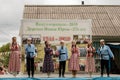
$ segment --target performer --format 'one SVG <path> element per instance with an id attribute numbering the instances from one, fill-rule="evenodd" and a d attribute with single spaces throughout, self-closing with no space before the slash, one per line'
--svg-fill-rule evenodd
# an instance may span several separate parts
<path id="1" fill-rule="evenodd" d="M 61 46 L 60 46 L 58 50 L 59 56 L 59 77 L 61 77 L 61 71 L 62 73 L 62 77 L 66 77 L 64 75 L 65 73 L 66 61 L 68 58 L 68 51 L 66 45 L 65 47 L 63 39 L 60 43 Z"/>
<path id="2" fill-rule="evenodd" d="M 54 67 L 52 58 L 53 52 L 53 51 L 51 47 L 49 42 L 47 41 L 45 41 L 45 46 L 44 51 L 45 53 L 43 67 L 43 71 L 41 72 L 46 73 L 47 73 L 48 77 L 49 77 L 51 72 L 54 72 Z"/>
<path id="3" fill-rule="evenodd" d="M 76 45 L 76 42 L 74 41 L 72 41 L 72 45 L 71 50 L 72 55 L 71 55 L 68 66 L 69 71 L 73 71 L 72 72 L 73 77 L 76 77 L 77 70 L 78 72 L 80 70 L 79 63 L 80 50 L 79 49 Z"/>
<path id="4" fill-rule="evenodd" d="M 18 74 L 20 71 L 20 63 L 21 53 L 19 43 L 18 45 L 16 37 L 13 37 L 12 40 L 12 44 L 10 44 L 10 48 L 11 52 L 10 55 L 8 68 L 8 72 L 12 73 L 15 77 L 17 73 Z"/>
<path id="5" fill-rule="evenodd" d="M 27 44 L 25 46 L 26 60 L 27 63 L 26 64 L 28 76 L 30 79 L 30 71 L 32 71 L 31 75 L 32 73 L 32 77 L 34 77 L 34 59 L 36 55 L 35 51 L 35 47 L 34 44 L 30 44 L 33 42 L 31 40 L 33 39 L 29 38 L 27 40 Z"/>
<path id="6" fill-rule="evenodd" d="M 92 45 L 92 41 L 89 41 L 86 48 L 87 53 L 86 56 L 86 62 L 85 71 L 89 73 L 89 74 L 91 78 L 92 73 L 96 71 L 95 68 L 95 62 L 94 57 L 95 49 Z"/>
<path id="7" fill-rule="evenodd" d="M 101 39 L 100 42 L 101 47 L 100 48 L 97 52 L 99 52 L 97 53 L 101 55 L 101 77 L 103 77 L 103 74 L 104 68 L 105 66 L 107 73 L 108 78 L 109 77 L 110 67 L 110 59 L 111 57 L 114 61 L 114 56 L 110 48 L 108 47 L 110 46 L 105 45 L 105 43 L 104 39 Z"/>

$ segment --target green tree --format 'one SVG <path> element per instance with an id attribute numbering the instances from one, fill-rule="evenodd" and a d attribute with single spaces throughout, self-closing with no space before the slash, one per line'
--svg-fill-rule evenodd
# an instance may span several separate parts
<path id="1" fill-rule="evenodd" d="M 10 47 L 10 43 L 8 43 L 6 44 L 1 47 L 0 48 L 0 52 L 9 52 L 10 50 L 9 45 Z"/>
<path id="2" fill-rule="evenodd" d="M 1 47 L 0 48 L 0 53 L 2 54 L 0 59 L 0 63 L 1 62 L 6 66 L 8 66 L 9 59 L 9 55 L 10 49 L 9 50 L 10 43 L 8 43 L 6 44 Z M 6 53 L 8 54 L 5 54 Z"/>

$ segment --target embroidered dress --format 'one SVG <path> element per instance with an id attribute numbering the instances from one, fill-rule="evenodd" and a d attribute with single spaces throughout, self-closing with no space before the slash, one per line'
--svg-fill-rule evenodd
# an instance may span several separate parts
<path id="1" fill-rule="evenodd" d="M 72 48 L 71 53 L 72 51 L 72 54 L 69 61 L 68 66 L 69 71 L 76 70 L 80 70 L 79 63 L 79 58 L 80 52 L 78 48 Z"/>
<path id="2" fill-rule="evenodd" d="M 18 44 L 12 44 L 10 47 L 11 51 L 9 61 L 8 70 L 10 73 L 19 72 L 20 72 L 20 48 Z"/>
<path id="3" fill-rule="evenodd" d="M 44 49 L 45 53 L 44 59 L 43 68 L 42 72 L 45 73 L 50 72 L 54 72 L 54 67 L 52 57 L 52 53 L 54 51 L 50 48 L 45 47 Z"/>
<path id="4" fill-rule="evenodd" d="M 93 48 L 89 47 L 90 48 L 87 48 L 86 61 L 85 71 L 88 72 L 95 72 L 96 71 L 95 68 L 95 62 L 93 52 Z"/>

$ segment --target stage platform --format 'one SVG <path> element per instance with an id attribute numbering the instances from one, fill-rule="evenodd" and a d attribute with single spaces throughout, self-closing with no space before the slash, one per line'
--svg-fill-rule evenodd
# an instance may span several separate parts
<path id="1" fill-rule="evenodd" d="M 110 77 L 105 77 L 108 75 L 104 75 L 104 77 L 100 77 L 100 74 L 93 74 L 91 79 L 90 77 L 89 79 L 89 75 L 87 74 L 77 74 L 76 78 L 72 78 L 72 74 L 65 74 L 65 78 L 60 78 L 59 79 L 58 74 L 51 74 L 49 79 L 48 77 L 47 79 L 47 75 L 45 74 L 39 73 L 41 74 L 35 74 L 35 77 L 34 75 L 35 78 L 27 78 L 27 74 L 20 74 L 15 77 L 14 76 L 10 74 L 4 75 L 0 75 L 0 80 L 120 80 L 120 74 L 111 74 Z"/>
<path id="2" fill-rule="evenodd" d="M 0 78 L 0 80 L 120 80 L 120 77 L 97 77 L 95 78 Z"/>

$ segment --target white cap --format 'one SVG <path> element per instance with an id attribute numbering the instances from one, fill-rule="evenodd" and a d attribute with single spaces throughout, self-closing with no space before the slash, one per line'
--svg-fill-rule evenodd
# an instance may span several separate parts
<path id="1" fill-rule="evenodd" d="M 32 38 L 27 38 L 27 40 L 32 40 Z"/>
<path id="2" fill-rule="evenodd" d="M 106 40 L 102 39 L 101 38 L 100 42 L 104 42 Z"/>

